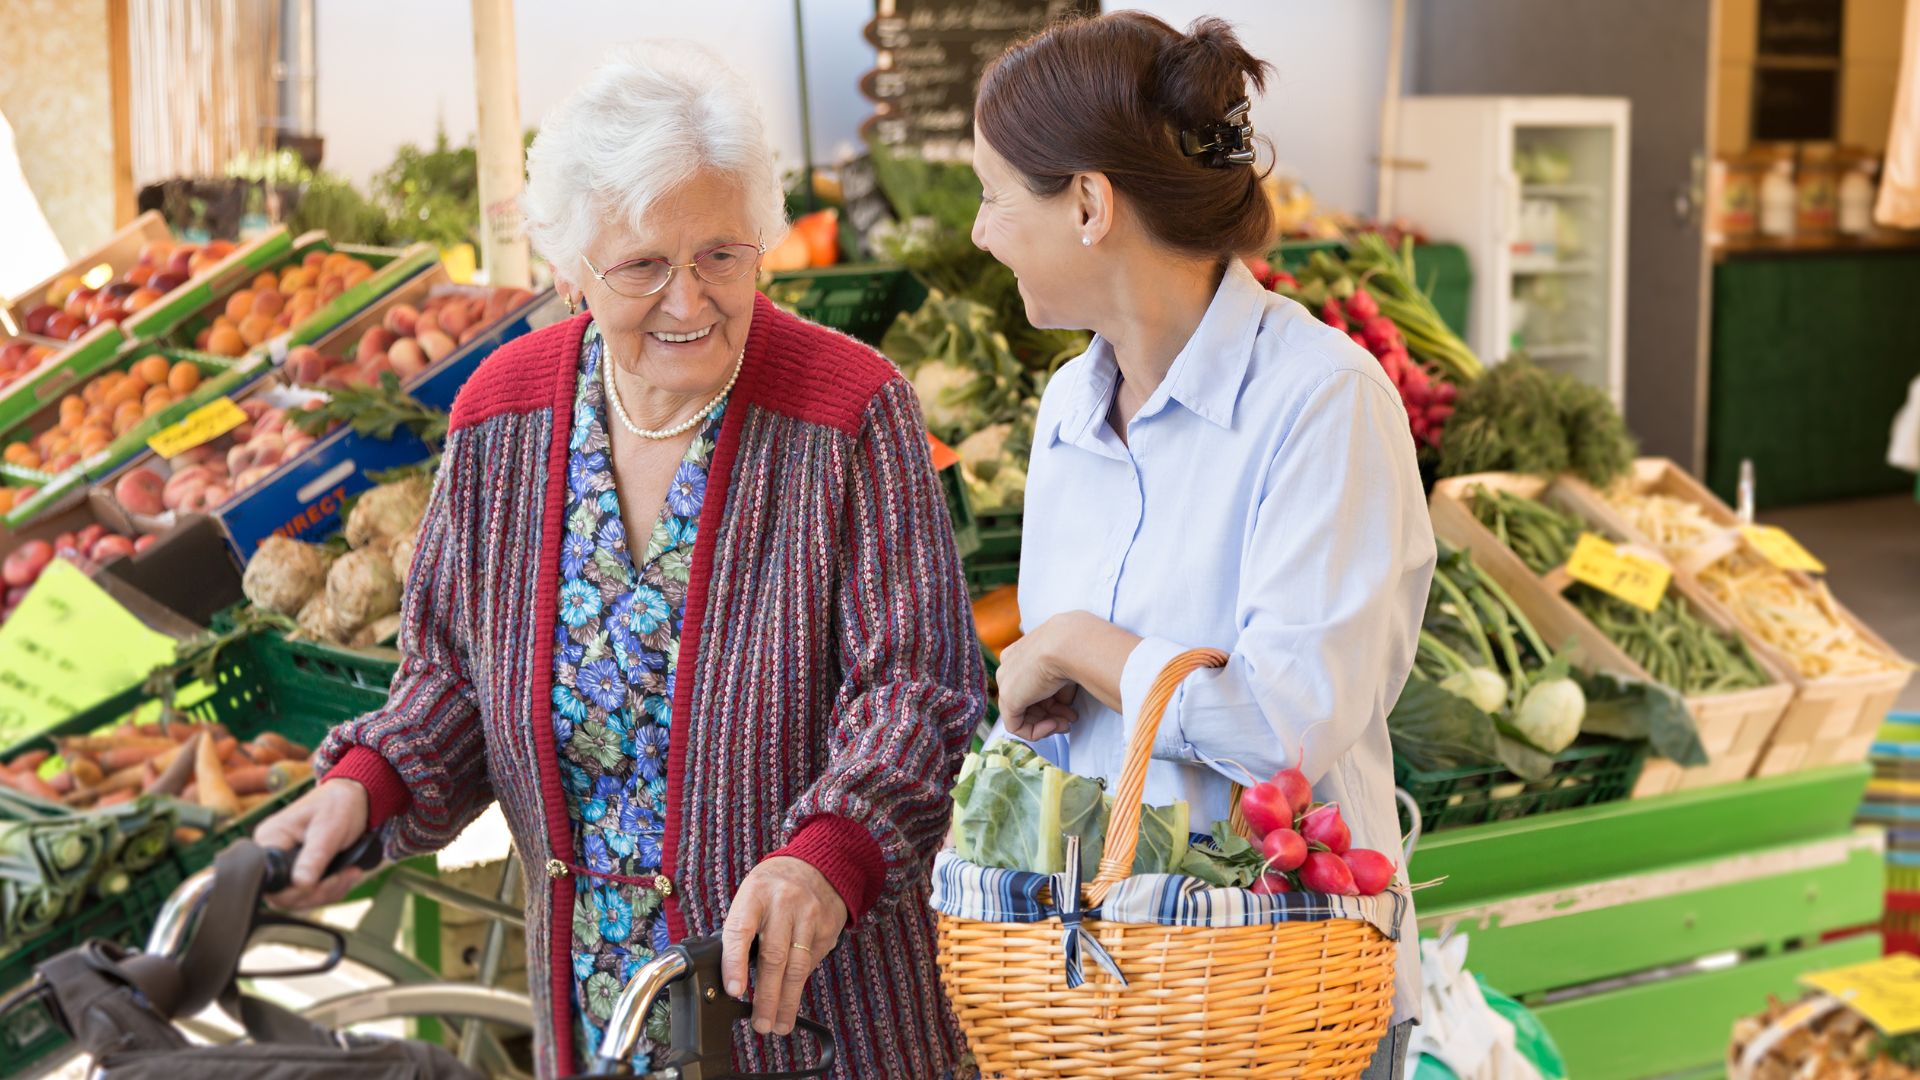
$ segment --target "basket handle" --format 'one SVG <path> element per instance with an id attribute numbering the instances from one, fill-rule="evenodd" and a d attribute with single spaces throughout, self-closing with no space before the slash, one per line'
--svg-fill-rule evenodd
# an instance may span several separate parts
<path id="1" fill-rule="evenodd" d="M 1201 669 L 1226 667 L 1229 654 L 1216 649 L 1192 649 L 1173 658 L 1151 686 L 1129 740 L 1126 760 L 1115 794 L 1097 877 L 1087 886 L 1091 904 L 1099 905 L 1111 889 L 1130 876 L 1138 842 L 1145 778 L 1159 726 L 1174 695 L 1188 676 Z"/>

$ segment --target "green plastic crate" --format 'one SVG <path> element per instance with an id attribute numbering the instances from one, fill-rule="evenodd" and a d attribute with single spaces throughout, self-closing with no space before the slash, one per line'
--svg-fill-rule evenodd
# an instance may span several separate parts
<path id="1" fill-rule="evenodd" d="M 972 554 L 963 558 L 963 567 L 970 591 L 977 594 L 1005 585 L 1018 583 L 1022 516 L 1018 511 L 975 516 L 978 545 Z"/>
<path id="2" fill-rule="evenodd" d="M 0 996 L 31 979 L 35 966 L 90 939 L 102 939 L 133 947 L 143 946 L 156 913 L 183 879 L 177 865 L 164 861 L 142 874 L 125 893 L 106 901 L 98 902 L 56 929 L 20 944 L 0 957 Z M 34 1065 L 67 1044 L 67 1037 L 44 1005 L 36 1003 L 0 1018 L 0 1077 L 35 1072 Z"/>
<path id="3" fill-rule="evenodd" d="M 271 669 L 284 672 L 307 672 L 320 679 L 338 679 L 358 688 L 385 696 L 399 666 L 397 656 L 351 649 L 314 641 L 294 640 L 278 633 L 262 631 L 249 640 Z M 245 603 L 214 614 L 211 627 L 217 632 L 229 632 L 235 624 L 235 618 Z"/>
<path id="4" fill-rule="evenodd" d="M 1558 754 L 1552 771 L 1544 780 L 1527 782 L 1500 766 L 1477 766 L 1431 771 L 1417 770 L 1395 755 L 1395 784 L 1409 793 L 1421 811 L 1423 832 L 1513 819 L 1618 800 L 1629 796 L 1645 764 L 1646 742 L 1595 738 L 1584 739 Z M 1411 824 L 1402 820 L 1403 830 Z"/>
<path id="5" fill-rule="evenodd" d="M 908 271 L 897 266 L 853 265 L 801 271 L 776 272 L 764 290 L 770 300 L 804 318 L 840 331 L 875 347 L 899 314 L 916 310 L 927 297 L 927 289 Z"/>

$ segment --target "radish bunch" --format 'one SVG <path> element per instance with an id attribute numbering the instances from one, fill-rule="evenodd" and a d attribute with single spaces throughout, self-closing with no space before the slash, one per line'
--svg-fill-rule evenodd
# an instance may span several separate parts
<path id="1" fill-rule="evenodd" d="M 1262 895 L 1306 891 L 1342 895 L 1379 895 L 1390 885 L 1396 867 L 1388 857 L 1376 851 L 1351 847 L 1351 834 L 1335 803 L 1314 804 L 1310 783 L 1298 769 L 1279 770 L 1271 780 L 1246 788 L 1241 797 L 1241 810 L 1254 833 L 1261 837 L 1259 846 L 1268 868 L 1251 890 Z"/>
<path id="2" fill-rule="evenodd" d="M 1410 355 L 1398 325 L 1380 313 L 1378 303 L 1365 287 L 1356 287 L 1344 301 L 1329 296 L 1316 313 L 1323 322 L 1344 332 L 1376 358 L 1400 394 L 1415 441 L 1422 448 L 1438 447 L 1446 422 L 1453 413 L 1457 387 L 1438 378 Z"/>

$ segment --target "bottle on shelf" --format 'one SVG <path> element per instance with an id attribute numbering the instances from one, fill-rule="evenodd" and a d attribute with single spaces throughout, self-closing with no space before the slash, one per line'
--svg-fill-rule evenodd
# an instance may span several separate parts
<path id="1" fill-rule="evenodd" d="M 1861 157 L 1840 181 L 1838 198 L 1839 208 L 1838 212 L 1839 230 L 1844 234 L 1855 236 L 1865 235 L 1873 230 L 1872 213 L 1875 194 L 1874 163 L 1870 158 Z"/>
<path id="2" fill-rule="evenodd" d="M 1767 238 L 1790 239 L 1794 233 L 1797 204 L 1797 193 L 1793 178 L 1793 165 L 1792 160 L 1783 158 L 1774 162 L 1771 170 L 1762 182 L 1760 190 L 1760 233 Z"/>

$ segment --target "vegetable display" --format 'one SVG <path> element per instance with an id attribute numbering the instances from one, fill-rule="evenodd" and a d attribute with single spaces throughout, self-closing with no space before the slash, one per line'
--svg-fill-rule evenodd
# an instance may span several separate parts
<path id="1" fill-rule="evenodd" d="M 1734 1025 L 1729 1059 L 1737 1061 L 1778 1022 L 1786 1027 L 1758 1059 L 1750 1075 L 1755 1080 L 1920 1080 L 1920 1032 L 1888 1037 L 1851 1008 L 1839 1007 L 1796 1020 L 1795 1016 L 1808 1002 L 1784 1002 L 1769 994 L 1767 1009 L 1759 1015 L 1740 1018 Z"/>
<path id="2" fill-rule="evenodd" d="M 1744 546 L 1736 545 L 1720 558 L 1693 573 L 1696 581 L 1729 610 L 1743 629 L 1781 652 L 1801 676 L 1812 679 L 1882 673 L 1906 666 L 1863 635 L 1841 611 L 1824 582 L 1800 577 L 1777 567 Z M 1729 532 L 1695 503 L 1672 496 L 1636 493 L 1618 487 L 1603 494 L 1640 533 L 1677 561 L 1701 547 L 1723 541 Z"/>
<path id="3" fill-rule="evenodd" d="M 1720 694 L 1766 686 L 1770 681 L 1741 638 L 1720 632 L 1696 616 L 1682 599 L 1670 591 L 1651 612 L 1583 584 L 1575 583 L 1564 593 L 1568 600 L 1656 681 L 1688 695 Z M 1535 500 L 1476 486 L 1467 494 L 1475 516 L 1536 573 L 1545 574 L 1567 562 L 1584 527 L 1578 519 Z"/>
<path id="4" fill-rule="evenodd" d="M 1630 469 L 1637 449 L 1623 418 L 1604 391 L 1572 377 L 1540 368 L 1523 356 L 1514 356 L 1493 367 L 1484 377 L 1461 390 L 1439 448 L 1438 476 L 1445 477 L 1492 471 L 1512 471 L 1550 478 L 1568 471 L 1599 487 L 1607 486 Z"/>
<path id="5" fill-rule="evenodd" d="M 190 361 L 169 362 L 163 355 L 151 354 L 133 363 L 127 371 L 113 370 L 97 376 L 60 400 L 58 419 L 52 426 L 28 438 L 12 441 L 1 455 L 8 464 L 58 473 L 79 463 L 82 459 L 103 450 L 147 418 L 161 412 L 193 392 L 203 379 L 201 369 Z"/>
<path id="6" fill-rule="evenodd" d="M 400 602 L 430 490 L 430 481 L 423 475 L 413 475 L 375 487 L 359 497 L 348 512 L 343 538 L 347 550 L 274 536 L 263 542 L 247 565 L 242 583 L 245 596 L 256 606 L 274 614 L 295 619 L 299 633 L 312 639 L 359 648 L 377 645 L 392 639 L 399 629 Z"/>

